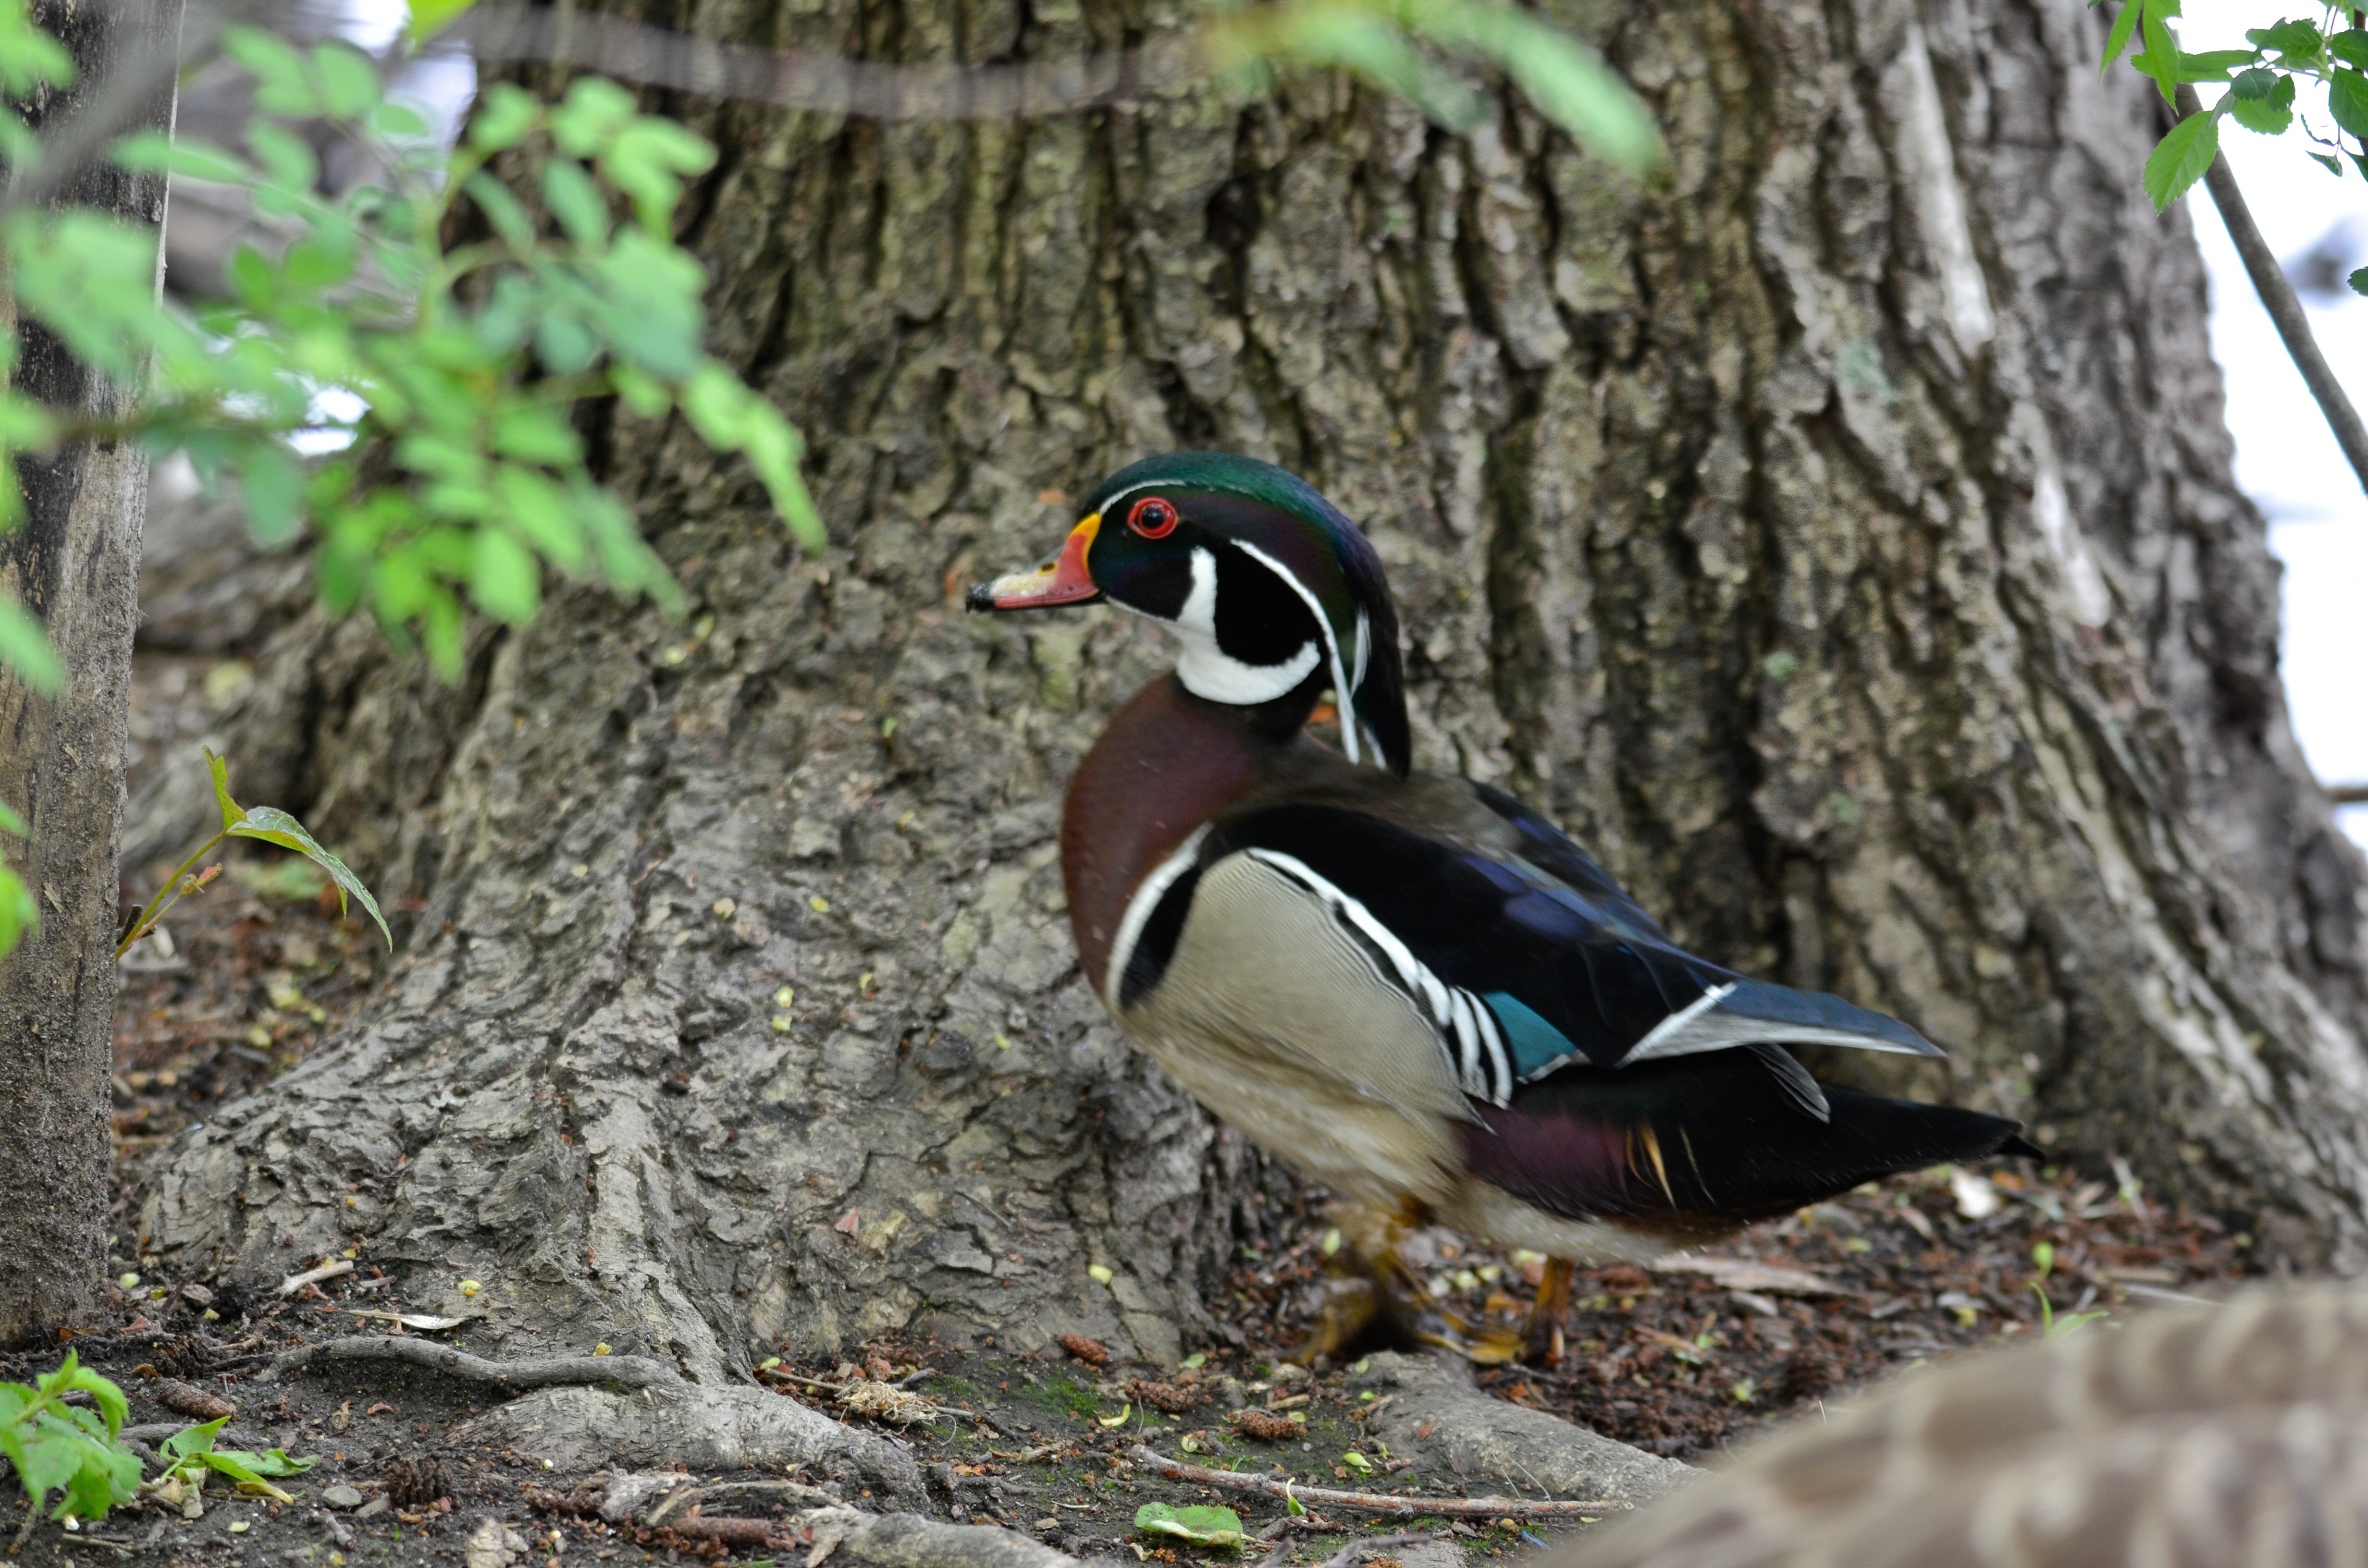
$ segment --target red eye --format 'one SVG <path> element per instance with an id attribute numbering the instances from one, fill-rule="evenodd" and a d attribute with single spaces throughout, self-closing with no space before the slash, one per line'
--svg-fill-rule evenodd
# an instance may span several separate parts
<path id="1" fill-rule="evenodd" d="M 1145 539 L 1161 539 L 1173 532 L 1181 519 L 1175 507 L 1166 500 L 1156 497 L 1145 497 L 1135 503 L 1128 517 L 1128 527 Z"/>

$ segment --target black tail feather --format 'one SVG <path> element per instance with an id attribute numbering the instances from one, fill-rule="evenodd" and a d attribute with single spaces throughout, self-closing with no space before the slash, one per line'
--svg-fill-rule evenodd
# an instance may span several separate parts
<path id="1" fill-rule="evenodd" d="M 1574 1218 L 1725 1217 L 1741 1221 L 1781 1214 L 1894 1173 L 2003 1153 L 2039 1156 L 2013 1120 L 1956 1108 L 1896 1099 L 1826 1084 L 1830 1120 L 1812 1119 L 1770 1085 L 1765 1067 L 1738 1049 L 1620 1069 L 1567 1071 L 1518 1092 L 1504 1108 L 1481 1105 L 1463 1142 L 1472 1174 L 1551 1212 Z"/>

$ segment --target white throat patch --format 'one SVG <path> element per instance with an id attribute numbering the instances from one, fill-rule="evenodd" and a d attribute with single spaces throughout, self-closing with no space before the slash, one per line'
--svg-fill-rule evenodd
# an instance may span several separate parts
<path id="1" fill-rule="evenodd" d="M 1176 672 L 1188 690 L 1206 699 L 1232 705 L 1252 705 L 1276 699 L 1294 690 L 1316 667 L 1323 656 L 1313 638 L 1280 665 L 1254 666 L 1229 656 L 1220 647 L 1215 624 L 1217 603 L 1216 562 L 1211 551 L 1196 547 L 1190 555 L 1191 592 L 1172 624 L 1183 646 Z"/>

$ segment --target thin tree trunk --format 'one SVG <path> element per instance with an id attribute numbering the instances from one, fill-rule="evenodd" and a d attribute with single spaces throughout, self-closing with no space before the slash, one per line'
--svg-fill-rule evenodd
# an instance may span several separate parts
<path id="1" fill-rule="evenodd" d="M 113 954 L 120 904 L 117 862 L 140 542 L 146 497 L 147 459 L 134 445 L 73 445 L 19 460 L 27 512 L 21 528 L 0 540 L 0 580 L 41 620 L 68 671 L 67 687 L 51 700 L 0 675 L 0 795 L 29 819 L 30 839 L 10 852 L 39 903 L 40 929 L 0 964 L 0 1345 L 87 1314 L 103 1282 L 109 1178 L 108 1103 L 117 980 Z M 40 0 L 33 16 L 68 44 L 79 74 L 73 90 L 45 95 L 27 115 L 38 131 L 69 124 L 118 62 L 174 40 L 182 11 L 178 0 L 84 6 Z M 28 325 L 17 384 L 61 410 L 103 417 L 121 413 L 129 392 L 73 359 L 51 334 Z M 54 203 L 91 208 L 162 231 L 165 179 L 97 165 L 68 183 Z M 131 125 L 170 130 L 174 96 L 170 78 Z"/>
<path id="2" fill-rule="evenodd" d="M 964 580 L 1042 554 L 1100 474 L 1150 450 L 1220 444 L 1295 467 L 1371 527 L 1406 611 L 1419 757 L 1521 790 L 1588 840 L 1696 951 L 1902 1014 L 1956 1052 L 1917 1088 L 2034 1117 L 2042 1138 L 2087 1161 L 2126 1153 L 2160 1192 L 2232 1210 L 2281 1256 L 2351 1262 L 2368 1239 L 2361 868 L 2293 749 L 2277 680 L 2275 567 L 2230 472 L 2185 215 L 2157 219 L 2135 184 L 2153 123 L 2142 87 L 2097 82 L 2095 22 L 2072 0 L 1844 0 L 1830 6 L 1569 8 L 1656 104 L 1676 155 L 1666 184 L 1637 190 L 1515 106 L 1467 140 L 1333 75 L 1297 76 L 1259 107 L 1195 91 L 1128 109 L 1027 123 L 886 127 L 746 107 L 680 106 L 725 149 L 689 239 L 713 267 L 718 346 L 807 427 L 837 551 L 802 565 L 746 480 L 677 431 L 616 422 L 605 449 L 695 603 L 683 624 L 574 596 L 528 632 L 486 639 L 469 687 L 443 692 L 377 653 L 367 627 L 286 631 L 233 733 L 256 797 L 303 804 L 390 892 L 425 899 L 390 989 L 344 1041 L 179 1143 L 154 1184 L 142 1229 L 174 1254 L 258 1279 L 347 1247 L 413 1273 L 415 1301 L 486 1316 L 476 1335 L 660 1355 L 715 1379 L 760 1345 L 831 1345 L 900 1325 L 1038 1343 L 1073 1329 L 1162 1357 L 1198 1331 L 1200 1296 L 1258 1209 L 1254 1163 L 1122 1044 L 1076 975 L 1053 860 L 1058 788 L 1109 712 L 1168 658 L 1157 632 L 1098 609 L 1017 624 L 960 616 Z M 831 1 L 810 11 L 701 6 L 699 27 L 742 41 L 911 59 L 1050 58 L 1123 42 L 1116 6 Z M 158 786 L 142 841 L 160 848 L 203 797 Z"/>

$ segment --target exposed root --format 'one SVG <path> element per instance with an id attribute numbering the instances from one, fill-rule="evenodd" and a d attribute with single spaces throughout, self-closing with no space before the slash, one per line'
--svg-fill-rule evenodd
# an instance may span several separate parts
<path id="1" fill-rule="evenodd" d="M 813 1500 L 826 1495 L 813 1488 L 787 1483 L 729 1483 L 699 1487 L 676 1474 L 610 1474 L 604 1487 L 582 1485 L 568 1493 L 529 1487 L 527 1500 L 539 1512 L 592 1516 L 630 1528 L 636 1543 L 713 1558 L 728 1549 L 752 1548 L 779 1552 L 796 1551 L 804 1562 L 817 1564 L 833 1556 L 882 1568 L 1078 1568 L 1076 1559 L 1001 1528 L 946 1524 L 907 1514 L 872 1515 L 833 1504 L 771 1519 L 706 1517 L 701 1510 L 706 1501 Z"/>
<path id="2" fill-rule="evenodd" d="M 847 1426 L 791 1398 L 755 1388 L 671 1383 L 647 1386 L 629 1394 L 582 1387 L 548 1387 L 494 1410 L 469 1424 L 481 1438 L 550 1460 L 562 1470 L 591 1470 L 610 1463 L 646 1468 L 680 1465 L 702 1471 L 762 1467 L 778 1473 L 803 1465 L 814 1474 L 849 1473 L 880 1495 L 921 1506 L 928 1500 L 918 1468 L 906 1449 L 883 1435 Z"/>
<path id="3" fill-rule="evenodd" d="M 1228 1490 L 1255 1493 L 1315 1505 L 1406 1517 L 1423 1516 L 1448 1517 L 1545 1517 L 1602 1513 L 1623 1506 L 1612 1500 L 1537 1500 L 1501 1497 L 1466 1498 L 1408 1496 L 1302 1485 L 1260 1475 L 1214 1470 L 1172 1460 L 1139 1444 L 1129 1451 L 1130 1460 L 1168 1478 Z"/>
<path id="4" fill-rule="evenodd" d="M 588 1356 L 495 1362 L 437 1342 L 404 1336 L 357 1335 L 302 1346 L 278 1357 L 256 1378 L 267 1382 L 320 1361 L 366 1360 L 400 1362 L 458 1378 L 514 1390 L 605 1383 L 634 1388 L 682 1383 L 679 1374 L 661 1362 L 640 1357 Z"/>

